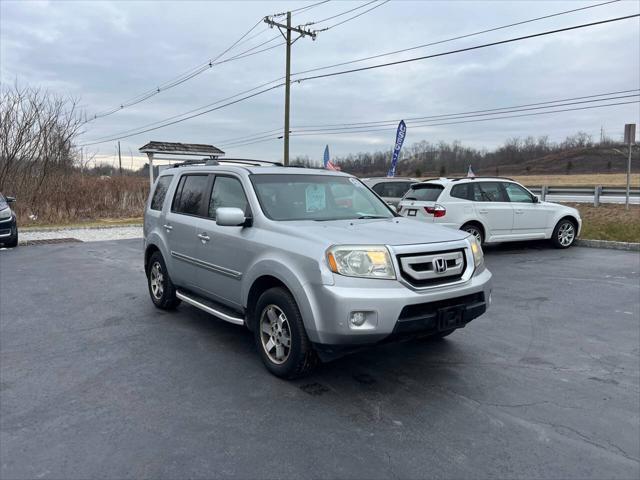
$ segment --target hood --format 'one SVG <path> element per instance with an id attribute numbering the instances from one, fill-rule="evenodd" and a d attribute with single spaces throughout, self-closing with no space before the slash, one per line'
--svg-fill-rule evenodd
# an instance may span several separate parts
<path id="1" fill-rule="evenodd" d="M 468 233 L 458 230 L 444 227 L 404 217 L 396 217 L 387 219 L 376 219 L 321 221 L 308 221 L 275 222 L 290 235 L 316 241 L 323 240 L 327 246 L 341 244 L 373 244 L 397 246 L 404 245 L 434 243 L 460 240 L 469 237 Z"/>

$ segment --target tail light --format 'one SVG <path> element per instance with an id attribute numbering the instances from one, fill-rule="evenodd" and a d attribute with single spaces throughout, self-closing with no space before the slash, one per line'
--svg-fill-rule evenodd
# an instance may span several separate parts
<path id="1" fill-rule="evenodd" d="M 436 204 L 432 207 L 424 207 L 425 211 L 429 214 L 434 216 L 434 218 L 444 217 L 446 213 L 446 209 L 444 206 Z"/>

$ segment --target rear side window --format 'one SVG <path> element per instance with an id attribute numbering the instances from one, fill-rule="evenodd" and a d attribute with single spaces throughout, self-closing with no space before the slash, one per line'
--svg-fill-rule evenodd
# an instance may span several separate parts
<path id="1" fill-rule="evenodd" d="M 211 218 L 216 218 L 216 209 L 223 207 L 234 207 L 239 208 L 247 215 L 247 200 L 242 185 L 238 179 L 231 177 L 217 176 L 215 179 L 213 189 L 208 208 L 208 216 Z"/>
<path id="2" fill-rule="evenodd" d="M 170 184 L 173 178 L 173 175 L 166 175 L 158 178 L 153 196 L 151 202 L 150 209 L 155 210 L 161 210 Z"/>
<path id="3" fill-rule="evenodd" d="M 473 184 L 474 185 L 473 200 L 479 202 L 508 202 L 509 200 L 500 182 L 478 182 Z"/>
<path id="4" fill-rule="evenodd" d="M 431 201 L 436 201 L 445 187 L 437 184 L 418 184 L 420 185 L 415 185 L 409 190 L 403 200 Z"/>
<path id="5" fill-rule="evenodd" d="M 467 200 L 473 200 L 473 184 L 469 183 L 459 184 L 453 186 L 450 193 L 451 197 Z"/>
<path id="6" fill-rule="evenodd" d="M 411 186 L 411 182 L 383 182 L 378 184 L 377 184 L 372 188 L 376 193 L 382 197 L 400 198 L 404 196 Z"/>
<path id="7" fill-rule="evenodd" d="M 173 203 L 172 212 L 193 215 L 200 215 L 205 201 L 206 189 L 208 182 L 208 175 L 185 175 L 180 180 Z"/>

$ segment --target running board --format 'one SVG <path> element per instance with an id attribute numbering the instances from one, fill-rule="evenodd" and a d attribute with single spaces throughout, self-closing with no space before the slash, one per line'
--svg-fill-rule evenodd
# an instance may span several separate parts
<path id="1" fill-rule="evenodd" d="M 231 314 L 232 310 L 216 303 L 195 295 L 190 292 L 188 294 L 180 290 L 176 290 L 176 297 L 185 302 L 195 307 L 221 319 L 237 325 L 245 325 L 244 319 Z"/>

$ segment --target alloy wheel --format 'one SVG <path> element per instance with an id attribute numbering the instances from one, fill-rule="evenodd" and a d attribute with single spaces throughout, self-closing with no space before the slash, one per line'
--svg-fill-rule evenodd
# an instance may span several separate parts
<path id="1" fill-rule="evenodd" d="M 159 300 L 162 298 L 164 291 L 164 277 L 160 263 L 156 261 L 152 266 L 150 272 L 150 285 L 152 294 L 155 299 Z"/>
<path id="2" fill-rule="evenodd" d="M 260 317 L 260 334 L 262 346 L 270 361 L 276 364 L 282 364 L 288 359 L 291 349 L 291 330 L 286 315 L 278 306 L 271 304 L 264 308 Z"/>
<path id="3" fill-rule="evenodd" d="M 558 242 L 564 247 L 570 246 L 573 242 L 575 237 L 575 228 L 571 222 L 565 222 L 559 227 L 558 232 Z"/>
<path id="4" fill-rule="evenodd" d="M 479 244 L 482 244 L 482 234 L 478 228 L 471 226 L 465 228 L 465 232 L 469 233 L 475 237 Z"/>

